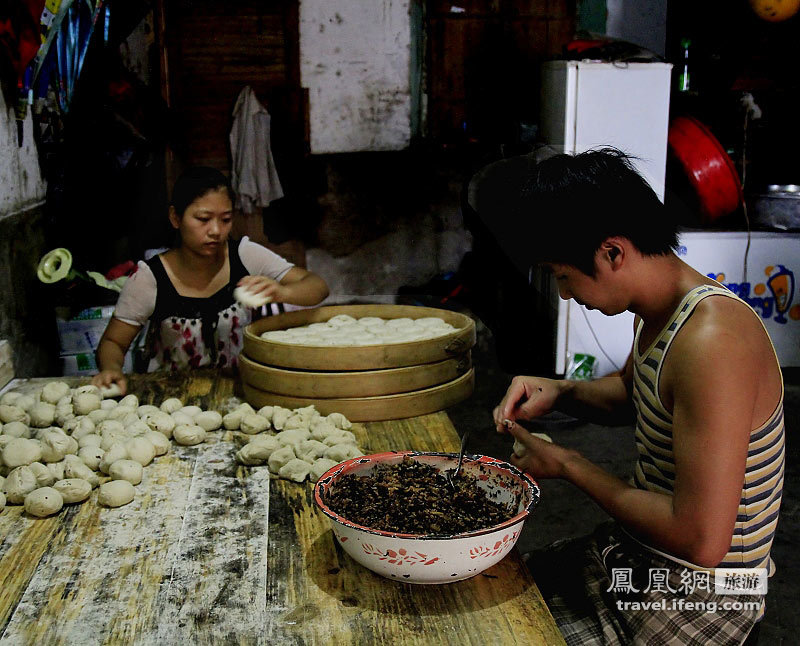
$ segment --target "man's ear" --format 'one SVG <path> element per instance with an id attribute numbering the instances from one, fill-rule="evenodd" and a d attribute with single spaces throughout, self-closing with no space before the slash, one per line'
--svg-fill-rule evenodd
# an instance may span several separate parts
<path id="1" fill-rule="evenodd" d="M 168 214 L 169 220 L 172 225 L 174 229 L 179 229 L 180 225 L 180 220 L 174 207 L 172 204 L 169 208 Z"/>
<path id="2" fill-rule="evenodd" d="M 618 268 L 621 264 L 625 257 L 625 246 L 616 238 L 609 238 L 601 244 L 601 257 L 610 264 L 613 269 Z"/>

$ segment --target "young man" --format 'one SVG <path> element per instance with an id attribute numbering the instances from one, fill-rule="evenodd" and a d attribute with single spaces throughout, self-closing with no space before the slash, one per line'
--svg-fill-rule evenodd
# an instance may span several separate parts
<path id="1" fill-rule="evenodd" d="M 510 461 L 536 478 L 564 478 L 585 492 L 615 520 L 586 539 L 564 542 L 531 559 L 534 575 L 568 644 L 740 644 L 763 615 L 763 596 L 726 596 L 715 593 L 715 568 L 774 568 L 769 557 L 781 500 L 784 460 L 783 387 L 781 371 L 769 337 L 756 312 L 728 290 L 686 265 L 673 252 L 677 245 L 676 229 L 654 193 L 621 152 L 606 148 L 574 156 L 558 155 L 525 169 L 525 177 L 495 181 L 496 188 L 518 190 L 516 202 L 503 197 L 505 214 L 492 213 L 492 228 L 501 239 L 504 226 L 514 250 L 552 270 L 561 296 L 612 316 L 626 310 L 635 313 L 633 349 L 622 372 L 587 382 L 517 376 L 493 414 L 498 432 L 510 432 L 525 449 Z M 638 458 L 631 482 L 622 481 L 573 451 L 533 437 L 515 421 L 533 419 L 552 410 L 597 419 L 635 420 Z M 525 239 L 525 248 L 511 241 Z"/>

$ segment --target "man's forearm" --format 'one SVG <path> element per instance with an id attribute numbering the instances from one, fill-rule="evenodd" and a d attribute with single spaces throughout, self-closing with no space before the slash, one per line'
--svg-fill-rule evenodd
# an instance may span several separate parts
<path id="1" fill-rule="evenodd" d="M 633 418 L 633 410 L 628 391 L 621 376 L 616 374 L 588 381 L 582 381 L 562 380 L 559 384 L 561 392 L 556 402 L 556 409 L 571 416 L 595 422 L 609 424 L 622 424 L 629 423 Z"/>

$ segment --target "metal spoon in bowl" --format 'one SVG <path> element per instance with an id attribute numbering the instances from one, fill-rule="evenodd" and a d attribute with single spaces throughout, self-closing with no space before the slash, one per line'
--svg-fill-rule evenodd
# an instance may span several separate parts
<path id="1" fill-rule="evenodd" d="M 458 461 L 455 469 L 445 471 L 445 475 L 453 491 L 455 492 L 456 488 L 453 480 L 457 475 L 461 467 L 465 451 L 467 438 L 469 434 L 469 430 L 466 430 L 462 437 Z"/>

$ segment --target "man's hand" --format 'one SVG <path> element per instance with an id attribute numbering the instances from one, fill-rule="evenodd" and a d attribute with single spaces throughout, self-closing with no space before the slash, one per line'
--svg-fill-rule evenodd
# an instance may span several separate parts
<path id="1" fill-rule="evenodd" d="M 93 377 L 91 383 L 101 389 L 108 388 L 113 384 L 116 384 L 120 390 L 120 395 L 125 395 L 127 391 L 127 379 L 121 371 L 113 369 L 108 369 L 102 371 Z"/>
<path id="2" fill-rule="evenodd" d="M 511 384 L 501 402 L 493 411 L 493 417 L 498 432 L 507 432 L 505 420 L 514 421 L 518 419 L 527 420 L 546 414 L 552 410 L 561 391 L 558 381 L 535 377 L 517 376 L 512 380 Z"/>
<path id="3" fill-rule="evenodd" d="M 523 457 L 511 456 L 510 461 L 513 465 L 537 478 L 563 478 L 566 474 L 566 466 L 569 461 L 581 458 L 579 453 L 573 450 L 565 448 L 534 436 L 534 435 L 514 422 L 506 428 L 525 448 Z"/>

